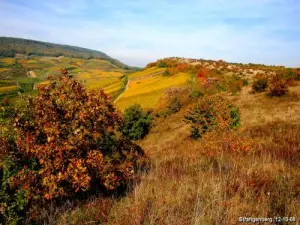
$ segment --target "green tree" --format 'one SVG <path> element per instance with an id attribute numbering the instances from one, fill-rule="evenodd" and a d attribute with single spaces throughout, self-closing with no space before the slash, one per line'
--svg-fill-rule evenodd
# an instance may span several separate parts
<path id="1" fill-rule="evenodd" d="M 152 120 L 152 116 L 151 116 L 150 112 L 144 111 L 139 104 L 134 104 L 125 110 L 124 115 L 124 123 L 122 131 L 125 136 L 132 140 L 138 140 L 144 138 L 145 135 L 149 132 Z"/>

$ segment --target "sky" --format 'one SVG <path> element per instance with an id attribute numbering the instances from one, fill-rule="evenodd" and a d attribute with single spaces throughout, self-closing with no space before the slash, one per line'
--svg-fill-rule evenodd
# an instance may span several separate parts
<path id="1" fill-rule="evenodd" d="M 0 36 L 17 37 L 78 46 L 101 51 L 131 66 L 143 66 L 158 59 L 172 56 L 218 60 L 222 59 L 228 62 L 254 63 L 260 63 L 272 65 L 283 65 L 293 67 L 300 67 L 300 0 L 294 0 L 42 0 L 0 0 Z"/>

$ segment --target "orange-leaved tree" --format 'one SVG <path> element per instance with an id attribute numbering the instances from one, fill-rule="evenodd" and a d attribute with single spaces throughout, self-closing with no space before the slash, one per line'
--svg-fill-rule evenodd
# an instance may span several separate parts
<path id="1" fill-rule="evenodd" d="M 25 190 L 27 200 L 66 198 L 94 190 L 101 190 L 105 191 L 114 190 L 133 179 L 139 166 L 147 162 L 147 158 L 140 147 L 127 140 L 121 135 L 122 123 L 122 118 L 119 112 L 115 110 L 111 98 L 101 90 L 87 92 L 80 83 L 63 71 L 63 76 L 57 80 L 51 79 L 50 83 L 38 86 L 39 92 L 37 96 L 28 98 L 24 107 L 18 109 L 14 120 L 15 140 L 2 140 L 2 156 L 9 157 L 18 164 L 18 169 L 10 179 L 10 188 Z"/>

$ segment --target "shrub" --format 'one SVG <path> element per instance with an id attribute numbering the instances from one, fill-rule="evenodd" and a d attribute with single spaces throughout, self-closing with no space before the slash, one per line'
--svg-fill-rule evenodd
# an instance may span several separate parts
<path id="1" fill-rule="evenodd" d="M 25 92 L 32 91 L 34 87 L 34 83 L 26 82 L 19 82 L 20 89 L 24 91 Z"/>
<path id="2" fill-rule="evenodd" d="M 243 85 L 244 86 L 248 86 L 249 83 L 247 79 L 242 79 Z"/>
<path id="3" fill-rule="evenodd" d="M 262 78 L 260 78 L 254 81 L 252 87 L 253 92 L 261 92 L 265 91 L 266 87 L 267 89 L 268 83 L 268 79 L 264 77 Z"/>
<path id="4" fill-rule="evenodd" d="M 237 80 L 229 82 L 229 85 L 228 83 L 229 89 L 228 87 L 229 91 L 233 94 L 231 95 L 237 95 L 237 93 L 241 91 L 243 86 L 243 82 L 240 80 Z"/>
<path id="5" fill-rule="evenodd" d="M 229 108 L 230 112 L 230 116 L 231 120 L 230 121 L 229 126 L 231 129 L 235 129 L 239 127 L 240 125 L 240 113 L 238 108 L 232 105 L 230 105 Z"/>
<path id="6" fill-rule="evenodd" d="M 134 104 L 125 110 L 124 115 L 124 123 L 122 131 L 123 135 L 127 137 L 132 140 L 138 140 L 143 139 L 148 132 L 149 132 L 152 120 L 152 117 L 150 113 L 143 110 L 140 105 L 136 104 Z"/>
<path id="7" fill-rule="evenodd" d="M 168 69 L 164 71 L 163 76 L 167 76 L 165 77 L 171 76 L 171 71 L 170 73 L 169 69 Z"/>
<path id="8" fill-rule="evenodd" d="M 204 96 L 204 94 L 202 90 L 193 90 L 189 93 L 189 97 L 192 98 L 199 98 Z"/>
<path id="9" fill-rule="evenodd" d="M 167 107 L 166 111 L 164 112 L 164 116 L 168 116 L 175 113 L 179 112 L 179 111 L 182 107 L 182 105 L 178 97 L 174 97 L 174 99 L 173 97 Z"/>
<path id="10" fill-rule="evenodd" d="M 14 114 L 14 110 L 10 103 L 8 99 L 4 98 L 0 104 L 0 121 L 1 123 L 2 119 L 6 119 L 11 118 Z"/>
<path id="11" fill-rule="evenodd" d="M 167 67 L 167 63 L 163 60 L 159 60 L 161 61 L 158 61 L 157 65 L 159 68 L 163 68 Z"/>
<path id="12" fill-rule="evenodd" d="M 101 90 L 87 92 L 80 83 L 66 74 L 58 80 L 52 80 L 49 84 L 39 85 L 39 92 L 37 97 L 29 97 L 22 108 L 17 109 L 14 120 L 15 139 L 1 138 L 0 163 L 9 158 L 13 163 L 14 172 L 4 177 L 6 166 L 1 166 L 1 185 L 5 185 L 6 194 L 11 197 L 1 196 L 1 212 L 8 221 L 12 217 L 10 211 L 26 209 L 39 204 L 43 201 L 65 199 L 83 196 L 95 191 L 102 192 L 112 191 L 125 185 L 134 178 L 136 170 L 141 163 L 146 162 L 146 158 L 140 147 L 125 139 L 119 131 L 122 127 L 122 118 L 112 105 L 111 98 Z"/>
<path id="13" fill-rule="evenodd" d="M 185 116 L 185 123 L 192 123 L 191 137 L 195 139 L 201 138 L 204 134 L 213 130 L 217 129 L 221 129 L 221 130 L 229 128 L 229 129 L 233 129 L 237 128 L 240 124 L 240 119 L 239 112 L 238 108 L 228 102 L 223 98 L 219 96 L 209 96 L 211 97 L 206 97 L 199 99 L 197 103 L 193 108 L 189 110 L 188 115 Z"/>
<path id="14" fill-rule="evenodd" d="M 288 86 L 287 81 L 283 79 L 278 76 L 275 76 L 271 79 L 270 84 L 270 95 L 273 96 L 280 96 L 285 95 L 288 91 Z"/>
<path id="15" fill-rule="evenodd" d="M 20 168 L 18 168 L 18 164 L 8 157 L 2 159 L 0 171 L 0 183 L 1 187 L 0 192 L 0 223 L 4 222 L 4 224 L 19 224 L 22 220 L 25 215 L 26 209 L 28 202 L 26 195 L 24 190 L 15 188 L 10 185 L 9 178 L 17 174 Z M 1 216 L 5 220 L 3 221 L 1 220 Z M 0 142 L 2 145 L 3 143 L 1 140 Z"/>
<path id="16" fill-rule="evenodd" d="M 300 80 L 300 72 L 299 68 L 293 69 L 292 69 L 288 68 L 290 69 L 286 69 L 282 71 L 280 71 L 278 72 L 280 76 L 287 80 L 291 80 L 298 81 Z"/>

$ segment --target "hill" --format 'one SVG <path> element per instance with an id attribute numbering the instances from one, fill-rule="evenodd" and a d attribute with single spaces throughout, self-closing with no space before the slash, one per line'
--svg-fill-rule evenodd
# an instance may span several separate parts
<path id="1" fill-rule="evenodd" d="M 60 69 L 66 69 L 80 81 L 88 89 L 102 88 L 113 97 L 117 97 L 122 91 L 125 82 L 124 77 L 130 73 L 138 70 L 138 68 L 128 66 L 102 52 L 73 46 L 56 44 L 32 40 L 22 39 L 18 38 L 0 37 L 0 99 L 5 98 L 16 98 L 21 90 L 29 93 L 34 92 L 36 84 L 45 82 L 50 75 L 56 77 L 61 75 Z"/>
<path id="2" fill-rule="evenodd" d="M 29 56 L 35 55 L 36 56 L 52 56 L 56 57 L 61 56 L 76 58 L 89 59 L 99 59 L 107 61 L 121 68 L 129 68 L 128 66 L 115 59 L 114 59 L 102 52 L 74 46 L 55 44 L 51 43 L 32 40 L 18 38 L 6 37 L 0 37 L 0 56 L 5 57 L 14 57 L 18 54 L 23 54 Z"/>
<path id="3" fill-rule="evenodd" d="M 83 59 L 63 57 L 30 56 L 26 60 L 23 55 L 15 58 L 4 58 L 0 61 L 7 66 L 1 70 L 10 71 L 13 67 L 30 69 L 26 79 L 39 79 L 41 83 L 49 75 L 59 76 L 59 67 L 67 68 L 87 89 L 102 88 L 109 94 L 116 93 L 115 106 L 123 111 L 134 103 L 140 104 L 153 118 L 151 129 L 143 139 L 135 141 L 150 158 L 151 167 L 144 170 L 136 169 L 137 177 L 122 191 L 106 195 L 93 195 L 86 199 L 72 200 L 65 205 L 51 206 L 36 210 L 38 224 L 154 224 L 237 224 L 242 215 L 248 218 L 264 217 L 274 221 L 279 216 L 287 216 L 292 223 L 300 213 L 299 201 L 300 185 L 299 181 L 300 137 L 300 76 L 299 69 L 261 65 L 229 63 L 222 61 L 203 60 L 179 58 L 165 58 L 149 64 L 142 71 L 130 71 L 122 69 L 106 61 L 97 59 Z M 23 82 L 17 78 L 0 80 L 0 88 L 11 91 L 18 88 L 13 81 Z M 265 79 L 268 83 L 267 88 L 256 92 L 252 89 L 254 83 Z M 287 91 L 281 96 L 273 96 L 270 91 L 275 88 Z M 238 126 L 229 129 L 227 125 L 232 125 L 232 120 L 225 120 L 228 115 L 238 121 Z M 135 128 L 141 128 L 144 120 L 136 120 L 136 115 L 132 115 L 133 120 L 138 121 Z M 196 139 L 195 132 L 199 134 L 200 130 L 204 132 Z M 192 124 L 186 122 L 189 117 Z"/>
<path id="4" fill-rule="evenodd" d="M 95 198 L 77 207 L 70 212 L 62 213 L 57 224 L 82 224 L 96 221 L 105 224 L 237 224 L 242 215 L 249 218 L 265 217 L 275 221 L 274 215 L 286 215 L 294 221 L 300 215 L 299 206 L 299 178 L 300 136 L 299 110 L 300 104 L 300 84 L 297 70 L 274 66 L 233 64 L 215 61 L 168 58 L 149 64 L 144 70 L 128 75 L 129 82 L 125 91 L 116 101 L 116 106 L 123 109 L 134 103 L 139 103 L 145 108 L 152 108 L 155 118 L 149 134 L 138 143 L 151 158 L 151 171 L 142 172 L 139 179 L 121 200 L 114 198 Z M 209 101 L 216 96 L 221 96 L 240 110 L 240 127 L 235 130 L 219 130 L 209 131 L 199 141 L 191 138 L 191 125 L 185 122 L 186 115 L 198 115 L 202 113 L 203 117 L 197 118 L 205 127 L 212 116 L 206 107 L 194 109 L 203 99 Z M 266 76 L 271 85 L 274 74 L 289 82 L 289 92 L 281 97 L 270 96 L 269 90 L 253 94 L 252 83 Z M 183 74 L 186 81 L 172 83 Z M 211 107 L 213 112 L 222 101 Z"/>
<path id="5" fill-rule="evenodd" d="M 122 110 L 134 103 L 140 104 L 143 108 L 156 108 L 161 97 L 172 88 L 179 88 L 184 86 L 188 83 L 192 83 L 199 78 L 205 79 L 209 82 L 216 82 L 216 88 L 228 92 L 234 93 L 239 91 L 243 82 L 252 82 L 258 77 L 271 77 L 277 74 L 284 74 L 285 78 L 293 79 L 296 77 L 300 77 L 300 70 L 295 68 L 293 69 L 282 66 L 271 66 L 260 64 L 253 64 L 229 63 L 222 60 L 216 61 L 212 60 L 196 59 L 177 57 L 171 57 L 169 58 L 161 59 L 148 64 L 143 70 L 133 73 L 128 76 L 129 80 L 127 87 L 123 94 L 116 100 L 116 106 Z"/>

